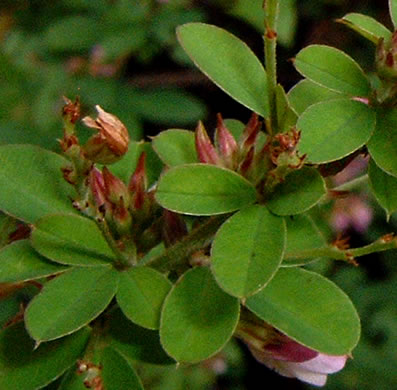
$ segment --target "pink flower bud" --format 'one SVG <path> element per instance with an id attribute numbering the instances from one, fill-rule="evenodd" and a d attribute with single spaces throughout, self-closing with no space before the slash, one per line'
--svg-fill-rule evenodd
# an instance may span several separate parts
<path id="1" fill-rule="evenodd" d="M 205 163 L 212 164 L 216 165 L 221 164 L 221 160 L 216 151 L 206 131 L 202 122 L 200 121 L 197 126 L 195 134 L 195 138 L 196 148 L 200 162 Z"/>
<path id="2" fill-rule="evenodd" d="M 99 208 L 104 207 L 102 206 L 106 204 L 105 187 L 104 179 L 102 174 L 97 168 L 93 167 L 90 172 L 89 177 L 89 186 L 95 202 L 96 206 Z"/>
<path id="3" fill-rule="evenodd" d="M 250 118 L 250 119 L 245 128 L 241 138 L 240 144 L 243 151 L 247 151 L 251 149 L 251 148 L 255 143 L 260 130 L 260 125 L 261 125 L 258 119 L 258 115 L 255 113 L 253 113 Z"/>
<path id="4" fill-rule="evenodd" d="M 102 171 L 103 178 L 105 190 L 105 195 L 107 200 L 113 204 L 119 204 L 121 198 L 127 205 L 129 201 L 129 195 L 128 190 L 125 184 L 121 180 L 111 173 L 107 167 L 104 167 Z"/>
<path id="5" fill-rule="evenodd" d="M 142 208 L 144 204 L 146 196 L 147 182 L 146 168 L 145 167 L 146 153 L 144 152 L 140 155 L 137 166 L 134 172 L 131 177 L 128 187 L 131 197 L 132 208 L 137 210 Z"/>
<path id="6" fill-rule="evenodd" d="M 218 148 L 219 153 L 224 162 L 226 167 L 230 169 L 234 169 L 236 164 L 236 160 L 238 152 L 238 145 L 234 137 L 230 132 L 225 125 L 221 114 L 217 114 L 217 127 L 215 135 L 215 138 L 217 142 Z"/>
<path id="7" fill-rule="evenodd" d="M 129 135 L 127 130 L 123 123 L 115 116 L 106 112 L 97 104 L 98 117 L 95 120 L 88 116 L 81 121 L 88 127 L 98 130 L 98 133 L 90 138 L 84 147 L 85 154 L 87 158 L 95 162 L 103 164 L 110 164 L 117 161 L 128 151 Z"/>

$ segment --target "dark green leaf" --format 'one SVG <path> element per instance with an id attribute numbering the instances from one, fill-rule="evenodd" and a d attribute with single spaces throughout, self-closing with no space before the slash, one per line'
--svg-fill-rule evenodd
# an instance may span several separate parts
<path id="1" fill-rule="evenodd" d="M 317 274 L 295 267 L 290 268 L 281 268 L 269 284 L 257 294 L 247 299 L 247 307 L 262 319 L 293 339 L 306 346 L 323 353 L 333 355 L 349 354 L 358 342 L 360 334 L 360 322 L 356 310 L 346 294 L 329 280 Z"/>
<path id="2" fill-rule="evenodd" d="M 3 390 L 33 390 L 41 388 L 53 381 L 74 364 L 77 359 L 82 356 L 84 350 L 90 333 L 89 329 L 85 328 L 74 334 L 56 341 L 51 342 L 40 345 L 37 349 L 34 349 L 34 343 L 29 337 L 24 328 L 23 323 L 19 323 L 0 332 L 0 388 Z"/>
<path id="3" fill-rule="evenodd" d="M 172 168 L 163 175 L 160 179 L 156 193 L 156 199 L 163 207 L 180 213 L 195 215 L 210 215 L 221 214 L 236 210 L 255 202 L 256 198 L 256 194 L 254 186 L 244 178 L 236 173 L 232 171 L 208 164 L 191 164 Z"/>
<path id="4" fill-rule="evenodd" d="M 260 62 L 246 44 L 228 32 L 218 27 L 201 23 L 190 23 L 179 27 L 177 30 L 177 34 L 179 41 L 184 49 L 199 69 L 209 77 L 216 84 L 233 98 L 245 106 L 264 117 L 268 117 L 268 99 L 266 91 L 267 80 L 265 70 Z"/>
<path id="5" fill-rule="evenodd" d="M 239 303 L 237 299 L 223 292 L 217 285 L 208 268 L 198 267 L 188 271 L 181 277 L 168 296 L 164 304 L 161 320 L 160 335 L 161 342 L 167 353 L 179 362 L 187 362 L 192 363 L 207 359 L 221 349 L 231 337 L 237 324 L 239 316 Z"/>
<path id="6" fill-rule="evenodd" d="M 397 178 L 386 173 L 381 169 L 377 167 L 377 166 L 372 159 L 369 164 L 368 173 L 370 181 L 371 188 L 376 198 L 379 203 L 385 210 L 387 215 L 387 219 L 389 219 L 391 214 L 397 211 Z"/>
<path id="7" fill-rule="evenodd" d="M 36 252 L 31 246 L 28 240 L 20 240 L 6 246 L 0 251 L 0 283 L 14 282 L 18 282 L 36 279 L 47 276 L 56 274 L 64 271 L 68 268 L 58 264 L 52 263 L 48 261 Z"/>
<path id="8" fill-rule="evenodd" d="M 129 361 L 125 359 L 122 355 L 110 347 L 106 347 L 102 352 L 101 361 L 101 365 L 102 369 L 101 374 L 104 386 L 106 390 L 143 390 L 142 384 L 134 369 L 131 365 Z"/>
<path id="9" fill-rule="evenodd" d="M 348 99 L 340 99 L 331 101 L 321 102 L 309 107 L 300 117 L 298 121 L 297 126 L 302 132 L 301 138 L 298 147 L 301 154 L 307 154 L 307 160 L 311 163 L 326 163 L 340 159 L 352 153 L 364 145 L 370 138 L 375 129 L 376 121 L 376 116 L 375 111 L 363 103 Z"/>
<path id="10" fill-rule="evenodd" d="M 84 268 L 71 269 L 47 283 L 41 292 L 29 304 L 25 313 L 25 321 L 28 332 L 37 343 L 58 338 L 76 331 L 84 326 L 99 315 L 108 305 L 116 292 L 119 278 L 119 273 L 110 267 Z"/>
<path id="11" fill-rule="evenodd" d="M 164 300 L 172 285 L 165 276 L 151 268 L 143 267 L 135 267 L 121 273 L 118 291 L 116 295 L 117 301 L 124 314 L 132 321 L 137 324 L 146 328 L 155 329 L 159 329 L 161 310 Z"/>
<path id="12" fill-rule="evenodd" d="M 31 236 L 31 242 L 33 247 L 42 255 L 52 260 L 63 264 L 85 266 L 93 266 L 108 265 L 116 259 L 95 222 L 85 217 L 71 215 L 59 214 L 44 217 L 37 222 Z"/>
<path id="13" fill-rule="evenodd" d="M 198 162 L 197 152 L 195 146 L 195 137 L 193 132 L 187 130 L 175 129 L 171 129 L 162 132 L 153 139 L 153 147 L 156 152 L 165 165 L 172 167 L 173 166 Z"/>
<path id="14" fill-rule="evenodd" d="M 224 223 L 218 231 L 213 242 L 211 253 L 212 270 L 216 280 L 222 289 L 234 296 L 242 298 L 251 295 L 261 289 L 273 277 L 281 263 L 285 245 L 286 232 L 284 219 L 271 214 L 264 206 L 254 205 L 246 208 L 235 214 Z"/>
<path id="15" fill-rule="evenodd" d="M 29 145 L 5 145 L 0 147 L 0 209 L 18 218 L 30 223 L 34 223 L 39 218 L 46 214 L 60 212 L 74 212 L 70 199 L 73 195 L 73 188 L 62 178 L 61 167 L 68 163 L 63 157 L 35 146 Z"/>
<path id="16" fill-rule="evenodd" d="M 332 90 L 354 96 L 367 96 L 370 92 L 370 84 L 359 65 L 353 59 L 343 52 L 335 48 L 323 45 L 310 45 L 300 51 L 296 57 L 294 64 L 297 69 L 302 75 L 319 84 Z"/>
<path id="17" fill-rule="evenodd" d="M 269 209 L 274 213 L 282 216 L 299 214 L 305 212 L 319 202 L 326 192 L 325 182 L 317 170 L 309 167 L 305 167 L 299 170 L 295 170 L 288 174 L 284 182 L 276 186 L 275 190 L 270 196 L 266 204 Z"/>
<path id="18" fill-rule="evenodd" d="M 276 89 L 277 111 L 277 116 L 278 132 L 285 132 L 289 131 L 291 127 L 295 125 L 298 118 L 297 114 L 293 111 L 289 102 L 286 94 L 283 87 L 279 83 Z"/>

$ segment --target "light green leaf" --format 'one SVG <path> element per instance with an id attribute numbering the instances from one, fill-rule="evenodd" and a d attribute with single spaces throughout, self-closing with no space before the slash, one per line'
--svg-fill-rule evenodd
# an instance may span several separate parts
<path id="1" fill-rule="evenodd" d="M 26 281 L 40 278 L 59 273 L 64 271 L 68 268 L 58 264 L 52 263 L 47 260 L 36 252 L 31 246 L 28 240 L 19 240 L 8 245 L 1 249 L 0 254 L 0 283 L 5 283 Z"/>
<path id="2" fill-rule="evenodd" d="M 128 360 L 110 347 L 106 347 L 101 354 L 101 376 L 106 390 L 143 390 L 142 384 L 136 372 Z"/>
<path id="3" fill-rule="evenodd" d="M 254 205 L 241 210 L 226 221 L 217 232 L 212 246 L 211 255 L 212 270 L 217 282 L 227 293 L 240 298 L 251 295 L 264 287 L 275 274 L 280 265 L 285 247 L 286 230 L 284 219 L 271 214 L 264 206 Z"/>
<path id="4" fill-rule="evenodd" d="M 75 213 L 70 200 L 75 195 L 72 186 L 63 179 L 61 171 L 61 167 L 67 164 L 67 160 L 56 154 L 32 145 L 4 145 L 0 147 L 0 209 L 20 219 L 33 224 L 37 219 L 49 213 L 64 212 Z"/>
<path id="5" fill-rule="evenodd" d="M 357 32 L 364 37 L 372 42 L 376 45 L 378 44 L 380 37 L 388 41 L 391 37 L 391 31 L 385 27 L 385 26 L 369 16 L 357 13 L 349 13 L 342 18 L 337 21 L 342 23 L 346 25 Z"/>
<path id="6" fill-rule="evenodd" d="M 391 19 L 395 28 L 397 29 L 397 1 L 395 0 L 389 0 L 389 10 Z"/>
<path id="7" fill-rule="evenodd" d="M 397 211 L 397 178 L 388 174 L 378 167 L 373 160 L 370 160 L 368 171 L 369 178 L 372 191 L 374 193 L 375 197 L 384 210 L 386 211 L 387 219 L 389 219 L 391 214 Z"/>
<path id="8" fill-rule="evenodd" d="M 370 138 L 375 129 L 376 121 L 376 116 L 375 111 L 363 103 L 348 99 L 340 99 L 336 100 L 321 102 L 309 107 L 300 117 L 297 123 L 298 129 L 302 131 L 301 138 L 298 147 L 300 154 L 307 154 L 307 161 L 311 163 L 326 163 L 340 159 L 354 152 L 364 145 Z"/>
<path id="9" fill-rule="evenodd" d="M 25 321 L 27 329 L 32 338 L 39 342 L 56 339 L 74 332 L 87 324 L 101 313 L 108 305 L 116 292 L 119 278 L 118 272 L 109 267 L 92 267 L 88 268 L 76 268 L 68 271 L 47 283 L 43 289 L 30 303 L 25 312 Z"/>
<path id="10" fill-rule="evenodd" d="M 389 110 L 379 110 L 377 117 L 376 129 L 368 144 L 368 149 L 371 156 L 374 160 L 377 166 L 390 175 L 397 177 L 397 130 L 396 132 L 397 124 L 397 109 Z"/>
<path id="11" fill-rule="evenodd" d="M 206 359 L 218 352 L 227 342 L 231 337 L 237 324 L 239 316 L 239 303 L 237 299 L 223 292 L 218 286 L 213 278 L 209 269 L 205 267 L 197 267 L 186 272 L 179 280 L 173 288 L 165 301 L 162 314 L 160 332 L 160 340 L 167 353 L 179 362 L 195 363 Z"/>
<path id="12" fill-rule="evenodd" d="M 187 130 L 175 129 L 171 129 L 162 132 L 152 140 L 153 148 L 165 165 L 172 167 L 173 166 L 199 162 L 197 155 L 195 144 L 195 137 L 193 132 Z"/>
<path id="13" fill-rule="evenodd" d="M 246 306 L 259 317 L 296 341 L 310 348 L 329 355 L 340 355 L 349 354 L 357 344 L 360 334 L 360 322 L 356 310 L 346 294 L 329 280 L 315 273 L 295 267 L 281 268 L 269 284 L 257 294 L 247 299 Z"/>
<path id="14" fill-rule="evenodd" d="M 128 318 L 135 323 L 146 328 L 153 329 L 158 329 L 160 322 L 160 316 L 163 303 L 165 298 L 172 286 L 171 282 L 163 275 L 153 269 L 145 267 L 135 267 L 121 273 L 118 291 L 116 295 L 117 301 L 121 309 Z"/>
<path id="15" fill-rule="evenodd" d="M 299 82 L 288 92 L 288 96 L 290 104 L 292 108 L 297 114 L 301 114 L 310 106 L 316 103 L 323 101 L 336 99 L 346 97 L 342 94 L 331 90 L 311 81 L 307 79 L 304 79 Z"/>
<path id="16" fill-rule="evenodd" d="M 299 214 L 308 210 L 320 201 L 326 192 L 325 182 L 317 170 L 309 167 L 305 167 L 301 169 L 293 171 L 286 176 L 285 181 L 277 185 L 273 193 L 271 193 L 266 204 L 269 209 L 274 213 L 282 216 Z"/>
<path id="17" fill-rule="evenodd" d="M 179 27 L 177 30 L 177 36 L 181 45 L 197 67 L 211 79 L 216 84 L 233 98 L 248 108 L 264 117 L 268 117 L 268 99 L 266 91 L 267 87 L 266 73 L 262 65 L 258 59 L 246 44 L 239 39 L 228 32 L 218 27 L 201 23 L 190 23 Z"/>
<path id="18" fill-rule="evenodd" d="M 294 266 L 301 265 L 318 260 L 312 258 L 306 259 L 298 258 L 294 258 L 294 253 L 317 248 L 322 248 L 326 246 L 326 242 L 320 231 L 311 218 L 307 215 L 298 215 L 286 219 L 287 227 L 287 244 L 285 252 L 285 256 L 281 265 L 282 266 Z"/>
<path id="19" fill-rule="evenodd" d="M 24 329 L 23 322 L 11 327 L 7 328 L 0 333 L 0 388 L 3 390 L 35 390 L 43 387 L 55 380 L 77 361 L 82 355 L 88 340 L 90 332 L 87 327 L 69 336 L 56 341 L 51 342 L 40 345 L 36 350 L 34 344 Z"/>
<path id="20" fill-rule="evenodd" d="M 240 175 L 232 171 L 209 164 L 191 164 L 174 167 L 170 169 L 160 178 L 156 193 L 156 199 L 161 206 L 176 212 L 193 215 L 211 215 L 227 213 L 241 208 L 255 202 L 256 198 L 256 194 L 254 186 Z"/>
<path id="21" fill-rule="evenodd" d="M 323 45 L 310 45 L 299 52 L 294 62 L 295 67 L 302 75 L 319 84 L 332 90 L 354 96 L 368 96 L 370 92 L 370 85 L 368 80 L 359 65 L 353 59 L 343 52 L 335 48 Z"/>
<path id="22" fill-rule="evenodd" d="M 56 214 L 44 217 L 37 222 L 31 236 L 31 242 L 33 247 L 42 255 L 56 262 L 63 264 L 85 266 L 106 266 L 117 259 L 108 245 L 95 222 L 85 217 L 63 214 Z"/>

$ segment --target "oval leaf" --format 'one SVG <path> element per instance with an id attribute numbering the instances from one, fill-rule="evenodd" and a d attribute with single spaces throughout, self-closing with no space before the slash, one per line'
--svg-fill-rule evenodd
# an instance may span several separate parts
<path id="1" fill-rule="evenodd" d="M 323 179 L 316 169 L 305 167 L 301 169 L 293 171 L 288 174 L 284 182 L 276 186 L 274 192 L 270 195 L 266 204 L 269 209 L 274 213 L 282 216 L 299 214 L 305 212 L 319 202 L 326 193 L 325 183 Z"/>
<path id="2" fill-rule="evenodd" d="M 56 274 L 64 271 L 68 268 L 58 264 L 52 263 L 48 261 L 33 249 L 28 240 L 19 240 L 4 247 L 0 252 L 0 283 L 20 282 L 25 281 L 32 280 Z"/>
<path id="3" fill-rule="evenodd" d="M 270 283 L 257 294 L 247 299 L 247 307 L 262 319 L 301 344 L 320 352 L 332 355 L 340 355 L 349 354 L 358 342 L 360 334 L 360 322 L 356 310 L 346 294 L 329 280 L 317 274 L 298 268 L 281 268 Z"/>
<path id="4" fill-rule="evenodd" d="M 128 318 L 135 323 L 146 328 L 153 329 L 158 329 L 159 327 L 161 310 L 164 300 L 172 286 L 171 282 L 163 275 L 153 269 L 145 267 L 135 267 L 121 273 L 120 278 L 118 291 L 116 297 L 119 305 L 121 309 Z"/>
<path id="5" fill-rule="evenodd" d="M 293 266 L 302 265 L 319 259 L 310 258 L 306 259 L 301 257 L 295 257 L 301 252 L 313 249 L 322 248 L 326 246 L 326 242 L 320 231 L 311 218 L 307 215 L 298 215 L 286 219 L 287 227 L 287 244 L 283 261 L 282 266 Z"/>
<path id="6" fill-rule="evenodd" d="M 376 163 L 376 165 L 390 175 L 397 177 L 397 134 L 396 130 L 397 126 L 397 110 L 384 110 L 378 112 L 376 127 L 375 131 L 368 144 L 369 153 Z"/>
<path id="7" fill-rule="evenodd" d="M 372 159 L 369 164 L 368 172 L 370 183 L 371 188 L 377 200 L 382 207 L 386 212 L 388 220 L 393 212 L 397 211 L 397 178 L 386 173 L 381 169 L 377 167 L 377 166 Z"/>
<path id="8" fill-rule="evenodd" d="M 332 90 L 354 96 L 367 96 L 370 92 L 370 85 L 368 80 L 359 65 L 353 59 L 343 52 L 330 46 L 322 45 L 310 45 L 299 52 L 294 62 L 295 67 L 302 75 L 319 84 Z"/>
<path id="9" fill-rule="evenodd" d="M 160 340 L 167 353 L 179 362 L 195 363 L 208 358 L 218 352 L 227 342 L 233 334 L 239 318 L 239 303 L 237 299 L 223 292 L 218 286 L 213 278 L 209 269 L 204 267 L 197 267 L 185 273 L 179 280 L 166 299 L 162 314 L 160 332 Z"/>
<path id="10" fill-rule="evenodd" d="M 191 131 L 176 129 L 171 129 L 162 132 L 152 140 L 152 144 L 154 149 L 164 164 L 171 167 L 179 165 L 199 162 L 197 155 L 195 144 L 195 137 L 193 132 Z"/>
<path id="11" fill-rule="evenodd" d="M 177 30 L 177 36 L 179 41 L 183 48 L 198 68 L 212 80 L 216 84 L 234 99 L 248 108 L 264 117 L 268 116 L 267 78 L 266 73 L 262 65 L 258 59 L 246 44 L 239 39 L 223 29 L 211 25 L 200 23 L 189 23 L 181 26 Z"/>
<path id="12" fill-rule="evenodd" d="M 166 172 L 160 179 L 156 193 L 156 199 L 161 206 L 176 212 L 193 215 L 210 215 L 221 214 L 237 210 L 256 201 L 256 191 L 252 184 L 235 172 L 215 166 L 207 164 L 191 164 L 175 167 Z"/>
<path id="13" fill-rule="evenodd" d="M 88 341 L 90 332 L 87 327 L 74 334 L 56 341 L 40 345 L 36 350 L 34 347 L 34 343 L 24 329 L 23 322 L 8 328 L 7 328 L 0 333 L 0 388 L 3 390 L 13 390 L 17 389 L 30 390 L 35 390 L 43 387 L 52 382 L 76 362 L 78 358 L 82 355 Z"/>
<path id="14" fill-rule="evenodd" d="M 39 220 L 36 224 L 31 236 L 31 241 L 32 245 L 39 253 L 48 258 L 59 263 L 64 264 L 84 266 L 94 266 L 107 265 L 116 259 L 114 254 L 103 237 L 101 232 L 95 222 L 85 217 L 64 214 L 47 216 Z"/>
<path id="15" fill-rule="evenodd" d="M 81 328 L 95 318 L 107 307 L 117 290 L 118 278 L 118 272 L 109 267 L 100 267 L 96 268 L 79 268 L 68 271 L 47 283 L 43 289 L 30 303 L 25 312 L 25 321 L 27 329 L 32 338 L 39 342 L 55 339 L 71 333 Z"/>
<path id="16" fill-rule="evenodd" d="M 291 106 L 297 114 L 301 114 L 310 106 L 316 103 L 324 101 L 331 100 L 339 98 L 344 98 L 344 95 L 326 88 L 307 79 L 304 79 L 299 82 L 288 92 L 288 96 Z"/>
<path id="17" fill-rule="evenodd" d="M 397 28 L 397 1 L 395 0 L 389 0 L 389 10 L 392 22 L 396 30 Z"/>
<path id="18" fill-rule="evenodd" d="M 141 382 L 130 362 L 126 360 L 123 356 L 110 347 L 106 347 L 101 354 L 101 375 L 105 389 L 108 390 L 144 390 Z"/>
<path id="19" fill-rule="evenodd" d="M 339 99 L 331 101 L 321 102 L 309 107 L 300 117 L 298 121 L 297 126 L 302 132 L 300 141 L 298 146 L 300 154 L 307 154 L 307 160 L 311 163 L 326 163 L 340 159 L 352 153 L 364 145 L 370 138 L 375 128 L 376 120 L 376 115 L 374 111 L 366 105 L 362 103 L 348 99 Z"/>
<path id="20" fill-rule="evenodd" d="M 258 291 L 273 277 L 281 262 L 284 250 L 286 232 L 284 219 L 271 214 L 264 206 L 256 205 L 242 210 L 235 214 L 224 223 L 218 231 L 214 239 L 211 252 L 212 271 L 218 284 L 228 293 L 237 297 L 245 297 Z"/>
<path id="21" fill-rule="evenodd" d="M 349 13 L 342 18 L 337 21 L 341 22 L 357 32 L 364 37 L 372 42 L 377 45 L 381 37 L 386 40 L 390 39 L 392 34 L 390 30 L 385 27 L 385 26 L 369 16 L 357 13 Z"/>
<path id="22" fill-rule="evenodd" d="M 63 179 L 60 169 L 68 163 L 64 158 L 56 154 L 32 145 L 4 145 L 0 147 L 0 209 L 20 219 L 33 224 L 37 219 L 47 214 L 52 213 L 66 212 L 71 213 L 75 212 L 71 204 L 70 198 L 75 195 L 72 186 Z"/>

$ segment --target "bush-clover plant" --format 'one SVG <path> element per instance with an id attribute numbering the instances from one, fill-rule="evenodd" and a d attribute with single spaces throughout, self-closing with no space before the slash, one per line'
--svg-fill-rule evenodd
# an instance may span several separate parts
<path id="1" fill-rule="evenodd" d="M 258 360 L 282 374 L 319 386 L 324 385 L 328 374 L 341 370 L 359 341 L 361 320 L 348 296 L 330 280 L 302 267 L 323 257 L 357 265 L 356 257 L 397 247 L 393 234 L 388 234 L 363 247 L 347 248 L 345 240 L 325 241 L 311 216 L 313 210 L 352 189 L 358 183 L 369 182 L 369 187 L 389 217 L 397 208 L 397 35 L 366 15 L 348 14 L 340 20 L 374 44 L 376 72 L 368 77 L 351 56 L 325 45 L 310 45 L 299 52 L 292 63 L 305 78 L 287 93 L 277 82 L 276 56 L 278 0 L 266 0 L 264 5 L 265 25 L 264 42 L 265 68 L 244 42 L 223 29 L 203 23 L 187 23 L 176 29 L 180 44 L 199 69 L 230 96 L 254 112 L 247 124 L 219 117 L 212 141 L 201 121 L 194 132 L 176 128 L 162 132 L 150 142 L 130 142 L 128 130 L 117 117 L 96 105 L 97 115 L 82 117 L 82 123 L 94 132 L 87 142 L 80 142 L 75 125 L 80 119 L 80 101 L 66 99 L 63 110 L 64 130 L 59 154 L 31 145 L 0 145 L 0 198 L 2 238 L 0 256 L 0 293 L 3 298 L 29 287 L 28 297 L 17 312 L 11 312 L 0 333 L 0 389 L 40 389 L 55 381 L 60 390 L 88 388 L 99 390 L 144 389 L 134 367 L 136 361 L 167 365 L 198 363 L 219 353 L 233 336 L 243 341 Z M 335 188 L 330 178 L 358 155 L 369 156 L 368 174 Z M 397 1 L 390 0 L 390 15 L 397 28 Z"/>

